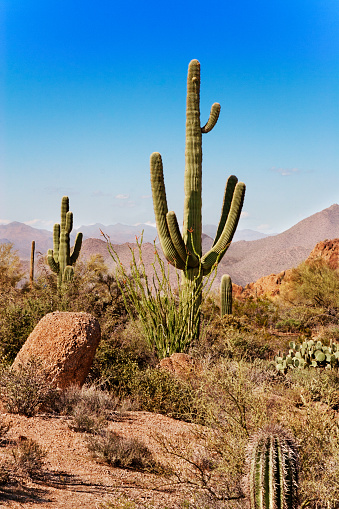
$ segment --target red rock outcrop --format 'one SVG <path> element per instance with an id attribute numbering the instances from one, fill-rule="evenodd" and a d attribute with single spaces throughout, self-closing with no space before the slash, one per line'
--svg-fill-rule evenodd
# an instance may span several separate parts
<path id="1" fill-rule="evenodd" d="M 99 323 L 93 316 L 87 313 L 55 312 L 48 314 L 42 318 L 30 335 L 19 352 L 13 364 L 14 369 L 20 366 L 24 366 L 27 361 L 33 358 L 40 361 L 42 369 L 53 386 L 63 389 L 72 385 L 82 386 L 89 372 L 101 336 Z"/>
<path id="2" fill-rule="evenodd" d="M 339 238 L 329 240 L 325 240 L 316 244 L 315 248 L 312 251 L 306 261 L 312 261 L 321 258 L 330 268 L 335 269 L 339 269 Z"/>
<path id="3" fill-rule="evenodd" d="M 281 290 L 282 283 L 288 282 L 292 273 L 292 269 L 289 269 L 280 273 L 262 277 L 255 282 L 248 284 L 244 287 L 233 284 L 233 297 L 242 300 L 251 297 L 257 297 L 266 296 L 271 298 L 279 295 Z M 333 269 L 339 269 L 339 238 L 329 240 L 318 242 L 306 260 L 306 263 L 318 259 L 322 259 L 327 265 Z"/>

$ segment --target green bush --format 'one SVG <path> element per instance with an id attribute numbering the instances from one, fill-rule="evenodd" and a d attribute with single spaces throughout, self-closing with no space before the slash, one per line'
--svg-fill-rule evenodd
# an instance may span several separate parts
<path id="1" fill-rule="evenodd" d="M 132 388 L 132 396 L 136 399 L 139 409 L 156 413 L 164 414 L 176 419 L 180 419 L 189 422 L 203 422 L 204 418 L 203 409 L 203 401 L 199 399 L 197 392 L 190 381 L 181 380 L 165 370 L 156 368 L 154 369 L 147 369 L 138 373 L 134 380 Z"/>
<path id="2" fill-rule="evenodd" d="M 290 301 L 294 301 L 315 307 L 321 307 L 328 311 L 339 309 L 339 271 L 335 269 L 330 268 L 323 259 L 319 258 L 310 262 L 303 262 L 296 268 L 292 270 L 291 278 L 288 284 L 288 297 Z"/>

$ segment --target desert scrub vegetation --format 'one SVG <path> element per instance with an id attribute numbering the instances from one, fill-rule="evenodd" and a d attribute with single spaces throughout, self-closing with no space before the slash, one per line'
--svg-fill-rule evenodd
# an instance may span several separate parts
<path id="1" fill-rule="evenodd" d="M 16 278 L 2 281 L 0 317 L 0 347 L 3 363 L 0 376 L 1 398 L 8 411 L 32 415 L 42 410 L 70 415 L 70 426 L 97 442 L 97 456 L 110 454 L 111 465 L 126 445 L 108 434 L 110 420 L 118 419 L 123 409 L 143 410 L 162 414 L 197 425 L 196 437 L 202 446 L 197 450 L 185 441 L 170 442 L 167 436 L 159 436 L 164 452 L 175 455 L 185 467 L 171 474 L 171 482 L 183 484 L 196 493 L 196 501 L 190 498 L 189 508 L 243 508 L 245 501 L 243 482 L 247 444 L 252 436 L 269 423 L 280 425 L 294 436 L 299 450 L 300 472 L 299 485 L 300 507 L 314 509 L 337 509 L 339 505 L 339 432 L 338 426 L 339 386 L 338 369 L 309 368 L 289 370 L 285 373 L 278 373 L 273 359 L 280 352 L 288 353 L 290 342 L 318 341 L 327 346 L 339 340 L 338 315 L 334 300 L 325 308 L 323 302 L 310 296 L 319 289 L 309 284 L 307 298 L 295 296 L 293 279 L 290 289 L 282 299 L 251 299 L 241 302 L 234 299 L 232 315 L 220 317 L 218 296 L 210 292 L 203 300 L 201 306 L 201 336 L 188 344 L 178 343 L 195 359 L 195 369 L 183 379 L 159 368 L 159 354 L 154 342 L 148 341 L 132 298 L 126 303 L 132 308 L 127 312 L 122 284 L 117 275 L 111 275 L 100 257 L 93 257 L 89 262 L 77 261 L 72 282 L 58 290 L 55 276 L 49 273 L 43 258 L 33 287 L 15 285 Z M 56 399 L 46 397 L 53 405 L 47 406 L 44 388 L 36 365 L 25 379 L 24 372 L 15 380 L 9 366 L 25 339 L 42 316 L 57 309 L 89 312 L 98 318 L 102 331 L 102 338 L 85 388 L 66 391 Z M 11 471 L 7 464 L 1 470 L 4 481 Z M 177 305 L 179 293 L 173 292 L 173 305 Z M 158 305 L 164 309 L 165 300 L 160 299 Z"/>

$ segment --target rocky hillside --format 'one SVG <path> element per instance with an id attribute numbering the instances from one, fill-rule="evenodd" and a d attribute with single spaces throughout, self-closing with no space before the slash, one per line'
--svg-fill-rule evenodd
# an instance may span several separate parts
<path id="1" fill-rule="evenodd" d="M 243 241 L 233 242 L 225 256 L 221 261 L 215 281 L 215 285 L 219 284 L 222 274 L 229 273 L 234 283 L 243 286 L 273 273 L 278 274 L 282 271 L 294 267 L 307 258 L 316 244 L 327 239 L 339 238 L 339 205 L 336 204 L 303 220 L 281 234 L 250 241 Z M 7 225 L 0 225 L 0 242 L 13 242 L 14 246 L 22 259 L 29 259 L 32 239 L 36 241 L 36 252 L 46 253 L 48 248 L 52 247 L 52 233 L 44 230 L 38 230 L 20 223 L 11 223 Z M 110 268 L 114 265 L 108 252 L 106 242 L 96 238 L 90 238 L 84 240 L 81 252 L 84 259 L 88 259 L 91 255 L 101 253 Z M 112 242 L 123 264 L 129 265 L 131 257 L 130 249 L 137 246 L 132 243 L 118 243 L 111 237 Z M 151 266 L 154 259 L 154 245 L 145 238 L 143 248 L 145 264 Z M 203 235 L 203 254 L 209 249 L 214 241 L 207 235 Z"/>
<path id="2" fill-rule="evenodd" d="M 288 282 L 292 271 L 293 270 L 289 269 L 283 271 L 278 274 L 272 274 L 259 278 L 257 281 L 250 283 L 243 287 L 235 284 L 233 286 L 233 295 L 238 298 L 247 298 L 251 296 L 256 297 L 264 296 L 273 297 L 278 296 L 280 293 L 282 283 Z M 307 263 L 320 258 L 332 269 L 339 269 L 339 238 L 322 241 L 316 244 L 316 245 L 306 260 Z"/>

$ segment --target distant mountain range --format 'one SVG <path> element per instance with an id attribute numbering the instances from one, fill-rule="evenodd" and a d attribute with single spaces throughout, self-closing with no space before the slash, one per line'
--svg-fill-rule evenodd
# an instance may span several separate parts
<path id="1" fill-rule="evenodd" d="M 299 222 L 294 226 L 280 234 L 269 236 L 250 230 L 239 231 L 219 266 L 215 283 L 218 284 L 222 274 L 227 273 L 231 275 L 233 282 L 242 286 L 272 273 L 278 273 L 284 270 L 295 266 L 307 258 L 317 242 L 327 239 L 339 238 L 339 205 L 335 204 Z M 108 226 L 98 224 L 89 226 L 82 226 L 73 232 L 82 231 L 85 238 L 81 252 L 83 258 L 87 259 L 92 255 L 97 253 L 102 254 L 107 264 L 112 267 L 113 263 L 108 251 L 106 242 L 101 235 L 100 230 L 110 237 L 111 242 L 118 253 L 122 262 L 128 264 L 131 257 L 129 247 L 133 247 L 136 238 L 144 229 L 143 250 L 145 262 L 151 264 L 154 258 L 154 251 L 153 242 L 157 235 L 156 229 L 148 225 L 128 226 L 119 224 Z M 22 260 L 26 260 L 30 258 L 31 241 L 36 240 L 36 251 L 45 254 L 53 245 L 52 232 L 33 228 L 22 223 L 13 222 L 6 225 L 0 225 L 0 242 L 12 242 Z M 206 225 L 204 229 L 203 242 L 203 254 L 211 247 L 216 229 L 214 225 Z"/>

